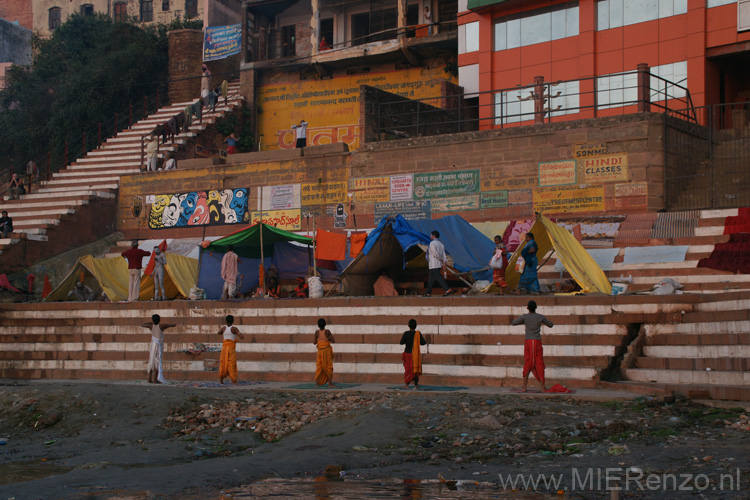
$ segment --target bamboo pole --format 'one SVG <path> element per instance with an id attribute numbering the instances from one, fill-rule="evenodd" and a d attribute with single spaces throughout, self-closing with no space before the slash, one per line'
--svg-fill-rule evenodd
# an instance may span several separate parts
<path id="1" fill-rule="evenodd" d="M 260 195 L 259 199 L 260 209 L 260 248 L 261 260 L 260 267 L 265 271 L 264 266 L 264 257 L 263 234 L 264 225 L 263 220 L 263 186 L 260 186 Z M 265 272 L 264 272 L 259 274 L 261 278 L 261 287 L 262 295 L 264 298 L 266 293 L 265 284 Z"/>

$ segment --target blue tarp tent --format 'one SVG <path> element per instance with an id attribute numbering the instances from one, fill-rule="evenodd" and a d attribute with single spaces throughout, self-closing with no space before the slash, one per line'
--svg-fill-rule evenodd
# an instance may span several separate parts
<path id="1" fill-rule="evenodd" d="M 427 235 L 436 229 L 440 234 L 440 240 L 445 247 L 446 253 L 452 257 L 454 262 L 453 267 L 458 271 L 467 272 L 473 269 L 480 269 L 487 266 L 495 250 L 495 243 L 461 217 L 457 215 L 442 217 L 441 219 L 418 221 L 410 221 L 409 223 L 413 229 Z M 489 270 L 472 274 L 476 280 L 492 280 L 492 271 Z"/>
<path id="2" fill-rule="evenodd" d="M 399 215 L 394 218 L 384 217 L 373 231 L 368 234 L 363 250 L 347 267 L 343 272 L 341 280 L 344 292 L 348 295 L 359 296 L 373 295 L 373 285 L 382 271 L 387 271 L 390 276 L 395 279 L 405 267 L 406 262 L 424 253 L 418 245 L 429 245 L 430 237 L 413 229 L 403 217 Z"/>

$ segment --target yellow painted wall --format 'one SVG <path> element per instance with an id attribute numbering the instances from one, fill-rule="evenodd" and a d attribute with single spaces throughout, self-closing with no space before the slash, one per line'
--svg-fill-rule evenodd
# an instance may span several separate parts
<path id="1" fill-rule="evenodd" d="M 308 122 L 307 145 L 321 145 L 343 142 L 352 150 L 359 148 L 359 121 L 360 117 L 359 90 L 360 85 L 368 85 L 412 99 L 440 96 L 440 84 L 445 81 L 457 83 L 456 79 L 451 77 L 440 67 L 431 69 L 417 68 L 377 72 L 366 74 L 335 76 L 329 79 L 276 82 L 261 84 L 258 89 L 258 126 L 263 150 L 290 149 L 295 147 L 295 133 L 290 127 L 303 119 Z"/>

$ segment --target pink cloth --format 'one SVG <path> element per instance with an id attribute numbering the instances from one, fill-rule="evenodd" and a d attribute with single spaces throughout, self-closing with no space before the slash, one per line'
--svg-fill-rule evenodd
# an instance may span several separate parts
<path id="1" fill-rule="evenodd" d="M 225 255 L 222 260 L 221 267 L 221 276 L 224 281 L 230 283 L 235 283 L 238 271 L 238 258 L 237 254 L 232 251 L 228 251 Z"/>

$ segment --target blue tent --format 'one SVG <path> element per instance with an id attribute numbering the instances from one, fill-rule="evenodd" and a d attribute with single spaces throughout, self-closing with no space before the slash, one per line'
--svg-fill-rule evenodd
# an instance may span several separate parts
<path id="1" fill-rule="evenodd" d="M 457 215 L 453 215 L 434 220 L 410 221 L 412 229 L 428 235 L 435 229 L 440 233 L 440 240 L 445 247 L 446 253 L 453 257 L 455 269 L 462 272 L 467 272 L 473 269 L 479 269 L 487 266 L 495 250 L 495 243 L 461 217 Z M 476 280 L 492 280 L 492 271 L 489 270 L 472 274 Z"/>

